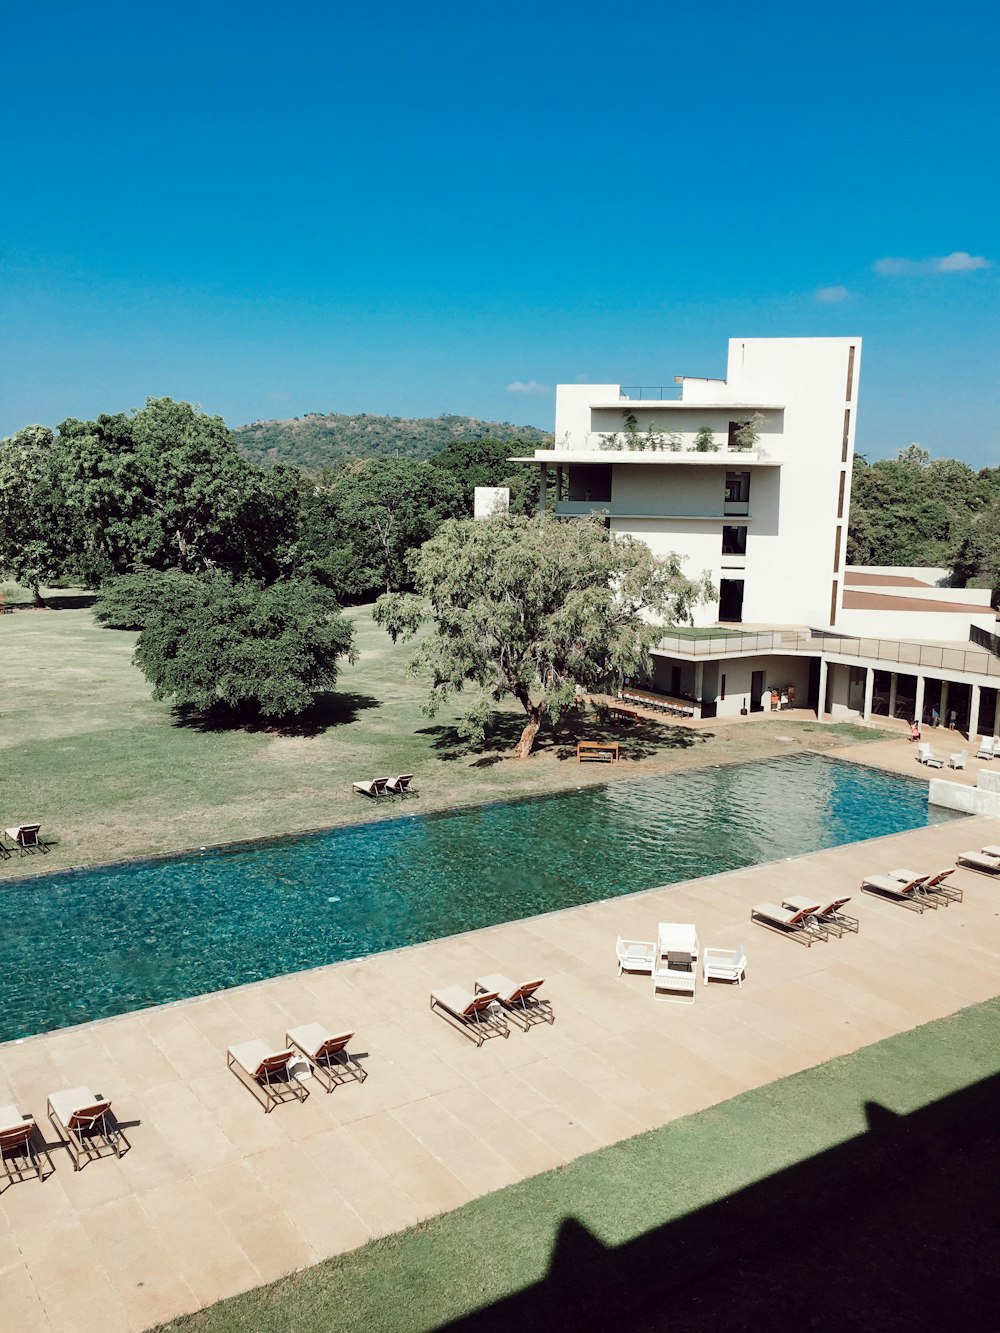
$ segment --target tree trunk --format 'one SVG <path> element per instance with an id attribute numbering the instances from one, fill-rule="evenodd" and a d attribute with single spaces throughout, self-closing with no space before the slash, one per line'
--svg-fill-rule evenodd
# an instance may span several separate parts
<path id="1" fill-rule="evenodd" d="M 513 752 L 514 757 L 521 759 L 529 757 L 533 750 L 536 737 L 542 723 L 544 712 L 544 704 L 534 705 L 525 697 L 521 701 L 528 716 L 528 721 Z"/>
<path id="2" fill-rule="evenodd" d="M 40 587 L 39 585 L 35 585 L 33 589 L 33 601 L 34 609 L 47 609 L 47 604 L 41 594 Z"/>

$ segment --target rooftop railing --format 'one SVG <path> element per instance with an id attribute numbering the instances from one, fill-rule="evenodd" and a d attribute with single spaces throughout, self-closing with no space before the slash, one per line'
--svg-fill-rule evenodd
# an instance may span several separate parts
<path id="1" fill-rule="evenodd" d="M 679 655 L 707 658 L 723 655 L 783 651 L 872 659 L 902 666 L 968 673 L 1000 678 L 1000 659 L 988 652 L 878 638 L 846 636 L 826 632 L 780 631 L 733 633 L 723 631 L 710 637 L 689 638 L 683 635 L 667 635 L 659 643 L 658 650 Z"/>
<path id="2" fill-rule="evenodd" d="M 639 401 L 663 401 L 678 400 L 682 398 L 683 384 L 672 383 L 668 385 L 653 386 L 643 385 L 620 386 L 620 400 Z"/>

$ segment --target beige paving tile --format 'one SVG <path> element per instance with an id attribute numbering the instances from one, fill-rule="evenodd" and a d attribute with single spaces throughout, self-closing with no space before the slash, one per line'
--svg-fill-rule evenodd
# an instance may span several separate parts
<path id="1" fill-rule="evenodd" d="M 239 1160 L 226 1163 L 203 1174 L 195 1183 L 212 1213 L 220 1218 L 257 1272 L 262 1283 L 271 1281 L 316 1262 L 319 1256 L 291 1220 L 281 1209 L 260 1178 L 245 1161 Z"/>
<path id="2" fill-rule="evenodd" d="M 36 1290 L 27 1267 L 22 1262 L 3 1270 L 3 1320 L 6 1327 L 19 1333 L 53 1333 L 53 1328 L 42 1300 Z"/>

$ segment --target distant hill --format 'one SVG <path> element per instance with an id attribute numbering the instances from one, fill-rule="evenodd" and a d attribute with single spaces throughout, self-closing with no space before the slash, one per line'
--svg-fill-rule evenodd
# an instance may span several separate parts
<path id="1" fill-rule="evenodd" d="M 486 421 L 464 416 L 444 415 L 435 418 L 413 419 L 367 414 L 313 413 L 300 418 L 254 422 L 232 430 L 242 452 L 255 463 L 266 466 L 285 461 L 313 473 L 344 458 L 398 457 L 421 461 L 429 458 L 452 443 L 484 438 L 517 441 L 533 446 L 551 443 L 554 436 L 538 428 Z"/>

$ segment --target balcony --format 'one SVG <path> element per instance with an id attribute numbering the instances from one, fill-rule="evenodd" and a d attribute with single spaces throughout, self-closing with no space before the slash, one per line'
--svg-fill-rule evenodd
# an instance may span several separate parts
<path id="1" fill-rule="evenodd" d="M 610 500 L 590 499 L 586 500 L 561 500 L 556 503 L 555 512 L 558 517 L 587 516 L 595 512 L 610 518 L 654 518 L 680 522 L 711 522 L 728 523 L 734 515 L 726 506 L 726 512 L 709 513 L 673 512 L 667 507 L 647 503 L 640 507 Z M 734 513 L 742 519 L 750 519 L 749 505 L 745 505 Z"/>
<path id="2" fill-rule="evenodd" d="M 673 383 L 668 385 L 656 386 L 643 385 L 623 386 L 619 387 L 620 401 L 680 401 L 683 391 L 683 383 Z"/>

